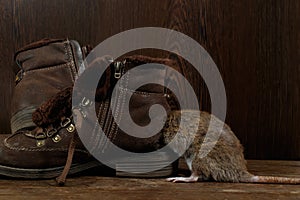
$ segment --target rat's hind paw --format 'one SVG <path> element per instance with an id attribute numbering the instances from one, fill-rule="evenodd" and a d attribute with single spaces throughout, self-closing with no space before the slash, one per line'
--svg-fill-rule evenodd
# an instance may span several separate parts
<path id="1" fill-rule="evenodd" d="M 188 183 L 197 182 L 198 180 L 198 176 L 191 175 L 190 177 L 172 177 L 165 179 L 170 182 L 175 182 L 173 183 L 178 182 L 184 182 Z"/>

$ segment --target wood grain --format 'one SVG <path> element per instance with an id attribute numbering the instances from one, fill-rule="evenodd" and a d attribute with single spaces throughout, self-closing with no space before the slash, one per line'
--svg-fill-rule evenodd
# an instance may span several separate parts
<path id="1" fill-rule="evenodd" d="M 0 133 L 10 133 L 10 103 L 12 94 L 12 90 L 14 86 L 14 76 L 10 68 L 14 65 L 13 59 L 14 51 L 14 46 L 12 34 L 13 30 L 13 8 L 14 2 L 12 1 L 0 0 L 0 11 L 1 15 L 0 22 L 1 29 L 0 34 L 0 75 L 0 93 L 1 91 L 0 100 Z"/>
<path id="2" fill-rule="evenodd" d="M 300 135 L 298 122 L 300 118 L 300 24 L 300 0 L 251 0 L 233 0 L 229 1 L 217 0 L 212 1 L 204 0 L 193 0 L 189 1 L 179 0 L 109 0 L 54 0 L 50 1 L 30 0 L 22 1 L 12 0 L 8 1 L 0 0 L 1 21 L 0 42 L 0 77 L 1 84 L 0 89 L 2 93 L 0 101 L 0 132 L 9 132 L 9 113 L 10 101 L 13 89 L 13 76 L 10 68 L 14 63 L 12 58 L 15 51 L 26 44 L 44 38 L 69 38 L 78 40 L 82 44 L 89 44 L 96 45 L 105 39 L 119 32 L 138 27 L 151 26 L 165 27 L 179 31 L 198 41 L 209 53 L 220 70 L 226 88 L 228 109 L 226 121 L 232 128 L 245 147 L 246 158 L 257 159 L 277 159 L 300 160 Z M 204 82 L 192 66 L 188 65 L 181 70 L 193 86 L 199 98 L 199 103 L 202 110 L 210 110 L 210 98 Z M 167 54 L 154 50 L 138 50 L 137 53 L 162 56 Z"/>
<path id="3" fill-rule="evenodd" d="M 233 200 L 242 199 L 250 200 L 257 199 L 274 200 L 272 199 L 288 200 L 299 199 L 300 191 L 298 185 L 261 184 L 221 183 L 214 182 L 182 183 L 173 183 L 167 182 L 164 178 L 150 179 L 123 178 L 104 176 L 98 176 L 87 174 L 85 176 L 69 177 L 64 187 L 57 187 L 54 180 L 11 180 L 3 178 L 0 181 L 0 195 L 2 199 L 45 199 L 45 194 L 47 199 L 102 199 L 106 200 L 111 199 L 125 200 L 136 199 L 140 200 L 153 199 L 193 199 L 206 199 L 210 200 L 229 199 Z M 272 161 L 254 161 L 249 161 L 249 169 L 257 174 L 264 175 L 274 175 L 281 176 L 300 177 L 299 172 L 295 171 L 300 167 L 300 162 Z M 185 165 L 183 169 L 187 169 Z"/>

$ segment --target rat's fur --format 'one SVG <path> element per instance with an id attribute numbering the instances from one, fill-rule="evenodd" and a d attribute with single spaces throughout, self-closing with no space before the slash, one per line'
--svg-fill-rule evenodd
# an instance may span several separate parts
<path id="1" fill-rule="evenodd" d="M 185 149 L 187 149 L 184 155 L 186 162 L 190 169 L 191 173 L 191 177 L 178 177 L 168 178 L 167 181 L 180 182 L 192 182 L 209 180 L 213 180 L 223 182 L 244 182 L 267 183 L 277 183 L 300 184 L 300 178 L 269 177 L 267 176 L 255 176 L 248 172 L 243 153 L 243 148 L 238 139 L 234 134 L 228 125 L 224 124 L 217 118 L 209 113 L 189 110 L 183 111 L 174 111 L 170 113 L 163 131 L 164 139 L 167 144 L 173 140 L 174 143 L 170 146 L 175 152 L 179 152 Z M 215 127 L 220 127 L 223 125 L 223 128 L 215 145 L 207 155 L 202 158 L 199 153 L 201 148 L 204 148 L 214 144 L 213 142 L 219 134 L 219 129 Z M 179 130 L 180 122 L 184 122 L 184 127 L 180 130 L 181 136 L 174 140 L 173 139 L 176 134 Z M 215 126 L 214 125 L 208 134 L 208 127 L 211 119 L 213 121 Z M 199 124 L 198 130 L 193 136 L 191 132 L 196 129 L 195 124 Z M 187 141 L 193 137 L 190 147 Z M 182 112 L 188 117 L 181 119 Z M 205 144 L 203 143 L 205 136 L 207 136 Z"/>

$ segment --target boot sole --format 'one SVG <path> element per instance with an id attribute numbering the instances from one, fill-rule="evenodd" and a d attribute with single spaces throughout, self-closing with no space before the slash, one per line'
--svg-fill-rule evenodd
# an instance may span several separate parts
<path id="1" fill-rule="evenodd" d="M 123 177 L 149 178 L 162 177 L 167 177 L 172 175 L 177 171 L 178 163 L 179 162 L 176 162 L 172 163 L 171 158 L 172 158 L 168 153 L 164 152 L 157 152 L 153 154 L 152 155 L 152 156 L 145 155 L 139 158 L 137 161 L 135 157 L 130 157 L 124 158 L 117 160 L 115 168 L 116 168 L 116 176 Z M 152 169 L 158 169 L 156 170 L 152 171 L 154 170 Z"/>
<path id="2" fill-rule="evenodd" d="M 65 166 L 42 169 L 35 169 L 17 168 L 0 165 L 0 175 L 8 177 L 16 178 L 33 179 L 46 179 L 58 177 L 62 172 Z M 69 175 L 75 174 L 89 169 L 101 166 L 101 164 L 97 161 L 90 161 L 90 162 L 78 164 L 72 164 L 69 173 Z"/>
<path id="3" fill-rule="evenodd" d="M 172 163 L 168 165 L 169 161 L 169 157 L 164 154 L 160 154 L 156 159 L 150 158 L 146 156 L 144 160 L 149 162 L 143 165 L 142 165 L 134 160 L 134 158 L 123 158 L 116 161 L 115 171 L 115 175 L 119 177 L 145 178 L 167 177 L 173 175 L 177 170 L 178 163 L 176 162 Z M 42 169 L 37 169 L 17 168 L 0 165 L 0 175 L 13 178 L 36 179 L 48 179 L 57 177 L 63 172 L 64 166 Z M 105 169 L 106 166 L 100 163 L 99 161 L 94 160 L 89 162 L 83 163 L 76 163 L 71 165 L 68 175 L 71 175 L 86 171 L 90 169 L 97 168 L 101 168 L 94 171 Z M 140 172 L 151 168 L 152 165 L 156 168 L 160 166 L 166 166 L 154 171 L 143 173 Z"/>

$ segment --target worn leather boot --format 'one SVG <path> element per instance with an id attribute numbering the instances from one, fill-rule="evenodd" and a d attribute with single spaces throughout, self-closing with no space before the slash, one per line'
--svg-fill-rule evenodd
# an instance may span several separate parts
<path id="1" fill-rule="evenodd" d="M 39 127 L 30 132 L 34 135 L 40 135 L 40 142 L 44 142 L 46 133 L 53 133 L 54 138 L 57 136 L 61 137 L 60 130 L 66 129 L 72 137 L 65 169 L 61 176 L 57 179 L 60 184 L 63 184 L 70 168 L 72 162 L 74 151 L 76 154 L 76 146 L 82 147 L 82 141 L 85 142 L 85 147 L 95 156 L 106 163 L 105 158 L 107 155 L 108 161 L 116 170 L 116 174 L 120 176 L 143 177 L 155 177 L 170 176 L 174 171 L 177 165 L 172 165 L 171 157 L 167 152 L 153 152 L 164 146 L 161 133 L 151 136 L 152 131 L 138 132 L 137 138 L 127 134 L 129 133 L 121 130 L 116 121 L 126 119 L 130 117 L 137 123 L 143 126 L 149 124 L 149 117 L 148 112 L 150 107 L 155 104 L 163 106 L 168 113 L 173 107 L 169 94 L 162 85 L 146 85 L 133 92 L 128 83 L 125 83 L 122 79 L 118 88 L 117 101 L 112 104 L 111 97 L 112 90 L 116 88 L 115 84 L 125 72 L 136 66 L 148 63 L 160 63 L 175 67 L 176 63 L 168 59 L 162 59 L 143 56 L 132 56 L 119 61 L 113 62 L 100 81 L 96 90 L 96 95 L 89 87 L 89 83 L 91 79 L 98 80 L 97 70 L 98 64 L 89 66 L 85 73 L 78 78 L 75 88 L 69 87 L 60 92 L 39 107 L 33 114 L 33 122 Z M 143 79 L 145 73 L 151 72 L 152 77 L 158 80 L 166 80 L 167 71 L 159 68 L 155 70 L 150 68 L 150 70 L 144 70 L 143 73 L 129 76 L 127 81 L 134 81 L 137 79 Z M 123 155 L 116 152 L 111 148 L 112 143 L 120 148 L 129 152 L 143 153 L 152 152 L 152 154 L 144 154 L 138 164 L 134 154 Z M 127 116 L 124 112 L 125 107 L 124 100 L 130 98 L 131 102 L 129 106 L 131 116 Z M 77 131 L 72 121 L 73 116 L 76 120 L 77 129 L 85 131 L 81 135 L 80 139 Z M 121 114 L 113 116 L 109 106 L 115 107 L 116 111 Z M 97 117 L 95 121 L 87 116 L 93 116 L 95 110 Z M 160 119 L 161 115 L 158 113 L 151 116 Z M 146 173 L 144 170 L 149 168 L 150 172 Z M 106 136 L 101 135 L 101 128 Z M 152 172 L 153 166 L 158 167 Z M 146 138 L 140 138 L 143 134 Z M 97 63 L 102 62 L 97 59 Z M 90 100 L 94 98 L 94 103 Z"/>
<path id="2" fill-rule="evenodd" d="M 83 50 L 76 41 L 62 40 L 50 40 L 46 39 L 29 45 L 21 49 L 16 53 L 15 58 L 17 65 L 14 71 L 16 74 L 16 86 L 14 92 L 11 109 L 12 115 L 11 121 L 12 131 L 12 135 L 0 135 L 0 175 L 22 178 L 50 178 L 58 176 L 62 171 L 65 165 L 68 153 L 68 149 L 71 143 L 73 135 L 67 129 L 55 130 L 49 130 L 46 132 L 34 132 L 36 126 L 32 120 L 32 113 L 45 101 L 66 87 L 72 86 L 79 70 L 84 70 L 82 64 L 84 57 Z M 82 145 L 77 145 L 74 155 L 73 163 L 70 167 L 70 174 L 82 171 L 100 164 L 92 158 Z M 62 126 L 69 127 L 69 123 L 65 122 Z"/>

